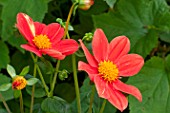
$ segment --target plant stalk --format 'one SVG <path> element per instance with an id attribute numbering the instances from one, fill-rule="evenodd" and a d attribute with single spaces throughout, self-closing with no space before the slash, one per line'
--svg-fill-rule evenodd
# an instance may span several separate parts
<path id="1" fill-rule="evenodd" d="M 1 93 L 0 94 L 0 98 L 2 101 L 8 113 L 12 113 L 9 108 L 6 102 Z"/>
<path id="2" fill-rule="evenodd" d="M 99 113 L 103 113 L 107 100 L 105 99 L 104 98 L 102 105 L 102 106 Z"/>
<path id="3" fill-rule="evenodd" d="M 33 109 L 34 101 L 34 95 L 35 89 L 35 85 L 33 85 L 32 88 L 31 103 L 30 108 L 30 113 L 33 113 Z M 36 64 L 34 64 L 34 71 L 33 76 L 36 77 Z"/>
<path id="4" fill-rule="evenodd" d="M 91 94 L 90 99 L 90 103 L 88 111 L 88 113 L 92 113 L 92 107 L 94 99 L 95 90 L 95 86 L 93 85 Z"/>
<path id="5" fill-rule="evenodd" d="M 23 113 L 24 113 L 23 101 L 22 92 L 21 90 L 20 97 L 20 112 Z"/>
<path id="6" fill-rule="evenodd" d="M 57 79 L 57 76 L 60 64 L 60 60 L 58 60 L 56 67 L 55 73 L 53 79 L 51 86 L 51 90 L 49 94 L 51 98 L 53 95 L 53 93 Z"/>
<path id="7" fill-rule="evenodd" d="M 49 98 L 49 93 L 48 88 L 46 84 L 40 69 L 38 65 L 36 63 L 36 67 L 41 80 L 46 92 L 46 93 Z"/>
<path id="8" fill-rule="evenodd" d="M 72 56 L 72 60 L 73 72 L 74 80 L 76 95 L 77 105 L 78 113 L 81 113 L 81 104 L 80 97 L 79 88 L 77 74 L 76 61 L 76 57 L 74 53 Z"/>
<path id="9" fill-rule="evenodd" d="M 74 6 L 75 8 L 76 3 L 73 3 L 70 9 L 67 19 L 65 27 L 65 31 L 64 34 L 63 39 L 65 39 L 68 31 L 68 27 L 71 16 L 73 12 Z"/>

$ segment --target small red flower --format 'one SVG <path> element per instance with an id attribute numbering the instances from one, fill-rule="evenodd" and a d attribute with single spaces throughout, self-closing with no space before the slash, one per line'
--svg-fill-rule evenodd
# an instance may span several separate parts
<path id="1" fill-rule="evenodd" d="M 28 42 L 28 44 L 25 44 L 21 45 L 21 47 L 36 54 L 37 56 L 41 57 L 43 53 L 44 54 L 48 54 L 50 56 L 60 60 L 64 59 L 66 55 L 68 55 L 72 54 L 76 51 L 78 50 L 78 44 L 75 40 L 71 39 L 67 39 L 61 40 L 64 34 L 64 28 L 61 27 L 60 24 L 56 23 L 52 23 L 48 25 L 42 24 L 44 23 L 35 22 L 27 15 L 23 13 L 18 13 L 17 16 L 17 22 L 16 26 L 20 32 Z"/>
<path id="2" fill-rule="evenodd" d="M 83 43 L 82 40 L 79 40 L 82 48 L 85 54 L 88 64 L 81 61 L 79 61 L 78 66 L 78 70 L 83 70 L 87 72 L 92 82 L 93 81 L 94 82 L 99 96 L 106 99 L 113 105 L 121 111 L 122 111 L 127 108 L 128 104 L 127 98 L 120 92 L 122 92 L 133 95 L 134 96 L 140 101 L 142 101 L 142 96 L 140 92 L 136 87 L 129 85 L 125 84 L 119 80 L 121 77 L 125 77 L 132 76 L 138 73 L 142 67 L 144 63 L 144 61 L 142 57 L 136 54 L 128 54 L 128 53 L 130 49 L 130 43 L 128 38 L 124 36 L 119 36 L 113 39 L 109 44 L 107 39 L 105 35 L 101 29 L 97 29 L 94 34 L 94 36 L 92 42 L 92 49 L 93 55 L 90 54 L 90 53 Z"/>

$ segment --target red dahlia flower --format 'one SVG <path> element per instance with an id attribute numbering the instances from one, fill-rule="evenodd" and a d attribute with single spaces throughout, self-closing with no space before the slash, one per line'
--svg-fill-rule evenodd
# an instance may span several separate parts
<path id="1" fill-rule="evenodd" d="M 83 43 L 82 40 L 79 40 L 82 48 L 85 54 L 88 64 L 81 61 L 79 61 L 78 66 L 78 70 L 83 70 L 87 72 L 90 78 L 90 80 L 94 82 L 99 96 L 106 99 L 113 105 L 121 111 L 122 111 L 128 106 L 128 102 L 126 97 L 120 92 L 122 92 L 133 95 L 134 96 L 140 101 L 142 101 L 142 96 L 140 92 L 136 87 L 129 85 L 125 84 L 119 80 L 121 77 L 125 77 L 132 76 L 138 73 L 142 67 L 144 63 L 144 61 L 142 57 L 136 54 L 128 54 L 128 53 L 130 49 L 130 43 L 128 38 L 124 36 L 120 36 L 113 39 L 109 44 L 107 39 L 105 35 L 101 29 L 97 29 L 94 34 L 94 36 L 92 42 L 92 47 L 93 55 L 90 54 L 90 53 Z"/>
<path id="2" fill-rule="evenodd" d="M 61 40 L 64 34 L 64 28 L 61 27 L 60 24 L 56 23 L 52 23 L 48 25 L 42 24 L 44 23 L 35 22 L 27 15 L 23 13 L 18 13 L 17 16 L 17 22 L 16 26 L 20 32 L 28 42 L 28 44 L 25 44 L 21 45 L 21 47 L 36 54 L 37 56 L 41 57 L 43 53 L 44 54 L 48 54 L 50 56 L 60 60 L 64 59 L 66 55 L 69 55 L 73 53 L 78 50 L 78 45 L 76 41 L 72 39 L 67 39 Z"/>

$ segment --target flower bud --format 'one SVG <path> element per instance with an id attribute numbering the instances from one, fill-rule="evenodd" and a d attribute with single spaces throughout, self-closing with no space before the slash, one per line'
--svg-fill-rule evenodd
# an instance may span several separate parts
<path id="1" fill-rule="evenodd" d="M 59 73 L 59 79 L 63 81 L 64 80 L 67 78 L 68 78 L 68 71 L 64 69 Z"/>
<path id="2" fill-rule="evenodd" d="M 12 84 L 12 88 L 18 90 L 20 90 L 26 87 L 27 83 L 26 79 L 22 76 L 16 76 L 13 81 Z"/>
<path id="3" fill-rule="evenodd" d="M 78 8 L 82 9 L 83 10 L 87 10 L 94 4 L 94 0 L 79 0 L 79 4 Z"/>
<path id="4" fill-rule="evenodd" d="M 85 33 L 85 35 L 82 40 L 87 42 L 91 42 L 93 37 L 93 35 L 90 31 L 89 33 Z"/>

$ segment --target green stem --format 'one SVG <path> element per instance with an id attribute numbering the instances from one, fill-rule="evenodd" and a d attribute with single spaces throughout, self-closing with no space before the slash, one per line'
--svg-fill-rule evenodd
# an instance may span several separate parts
<path id="1" fill-rule="evenodd" d="M 32 58 L 34 63 L 36 63 L 38 59 L 37 55 L 36 57 L 32 54 L 34 53 L 30 53 L 30 54 Z"/>
<path id="2" fill-rule="evenodd" d="M 90 99 L 90 103 L 88 113 L 92 113 L 92 107 L 94 99 L 95 90 L 95 86 L 93 85 L 91 94 Z"/>
<path id="3" fill-rule="evenodd" d="M 67 19 L 65 27 L 65 31 L 64 34 L 63 39 L 65 39 L 68 31 L 68 27 L 71 16 L 75 5 L 77 4 L 75 3 L 73 3 L 70 9 Z"/>
<path id="4" fill-rule="evenodd" d="M 107 100 L 105 99 L 104 98 L 102 105 L 102 106 L 99 113 L 103 113 Z"/>
<path id="5" fill-rule="evenodd" d="M 30 109 L 30 113 L 34 112 L 33 111 L 34 99 L 35 86 L 34 84 L 32 87 L 32 89 L 31 102 Z M 36 76 L 36 64 L 34 62 L 34 70 L 33 75 L 35 79 Z"/>
<path id="6" fill-rule="evenodd" d="M 49 98 L 49 93 L 48 88 L 46 84 L 40 69 L 38 65 L 36 63 L 36 67 L 41 80 L 46 92 L 46 93 Z"/>
<path id="7" fill-rule="evenodd" d="M 35 85 L 33 85 L 32 88 L 31 103 L 30 108 L 30 113 L 34 112 L 33 111 L 34 99 Z M 34 69 L 33 76 L 36 77 L 36 63 L 38 59 L 37 55 L 36 57 L 32 54 L 34 53 L 30 53 L 34 63 Z"/>
<path id="8" fill-rule="evenodd" d="M 56 67 L 56 69 L 53 79 L 51 86 L 50 97 L 54 96 L 53 95 L 53 93 L 55 86 L 57 79 L 56 81 L 57 77 L 57 76 L 60 64 L 60 60 L 58 60 Z"/>
<path id="9" fill-rule="evenodd" d="M 0 98 L 2 101 L 8 113 L 12 113 L 11 112 L 6 102 L 1 93 L 0 94 Z"/>
<path id="10" fill-rule="evenodd" d="M 23 113 L 24 113 L 23 102 L 22 91 L 19 92 L 21 92 L 20 95 L 20 112 Z"/>
<path id="11" fill-rule="evenodd" d="M 79 88 L 77 74 L 76 61 L 76 57 L 74 53 L 72 56 L 73 73 L 74 79 L 75 88 L 76 94 L 77 105 L 78 113 L 81 113 L 81 108 L 80 97 Z"/>

